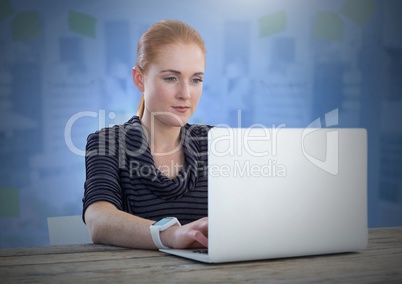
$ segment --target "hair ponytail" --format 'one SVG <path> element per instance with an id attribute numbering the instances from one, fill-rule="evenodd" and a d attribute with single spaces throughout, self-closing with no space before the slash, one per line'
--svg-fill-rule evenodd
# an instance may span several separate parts
<path id="1" fill-rule="evenodd" d="M 137 115 L 139 118 L 141 120 L 143 116 L 145 107 L 144 93 L 143 92 L 140 98 L 140 100 L 137 111 Z"/>

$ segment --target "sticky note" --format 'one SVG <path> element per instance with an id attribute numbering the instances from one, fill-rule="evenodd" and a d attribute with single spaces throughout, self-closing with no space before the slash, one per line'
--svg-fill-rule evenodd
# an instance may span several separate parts
<path id="1" fill-rule="evenodd" d="M 95 38 L 96 34 L 96 20 L 94 17 L 81 13 L 73 11 L 70 11 L 69 14 L 68 18 L 68 22 L 69 30 L 76 33 L 86 36 Z"/>
<path id="2" fill-rule="evenodd" d="M 8 0 L 0 0 L 0 22 L 9 16 L 14 12 L 14 7 L 10 4 Z"/>
<path id="3" fill-rule="evenodd" d="M 280 11 L 282 12 L 278 12 L 264 16 L 260 18 L 259 19 L 259 26 L 260 30 L 259 34 L 260 38 L 273 35 L 282 32 L 286 30 L 287 24 L 287 17 L 285 11 Z"/>
<path id="4" fill-rule="evenodd" d="M 341 13 L 357 24 L 363 27 L 365 25 L 366 25 L 369 20 L 375 11 L 375 6 L 372 0 L 349 0 L 344 2 L 344 4 L 341 9 Z"/>
<path id="5" fill-rule="evenodd" d="M 5 218 L 15 217 L 19 217 L 20 215 L 20 194 L 18 189 L 13 189 L 1 188 L 0 191 L 0 218 L 7 217 Z"/>
<path id="6" fill-rule="evenodd" d="M 313 36 L 316 38 L 335 41 L 337 40 L 341 40 L 343 36 L 343 23 L 341 19 L 335 13 L 331 12 L 318 12 L 313 26 Z"/>
<path id="7" fill-rule="evenodd" d="M 16 15 L 11 24 L 12 34 L 12 38 L 17 41 L 28 40 L 38 38 L 42 35 L 40 20 L 39 16 L 37 12 L 24 12 Z"/>

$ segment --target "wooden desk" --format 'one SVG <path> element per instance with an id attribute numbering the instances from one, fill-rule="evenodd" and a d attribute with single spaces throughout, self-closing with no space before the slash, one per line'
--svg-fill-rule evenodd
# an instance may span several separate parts
<path id="1" fill-rule="evenodd" d="M 164 254 L 156 251 L 134 250 L 94 244 L 57 246 L 50 247 L 7 249 L 0 250 L 0 283 L 30 282 L 53 283 L 124 282 L 128 283 L 141 282 L 159 283 L 172 282 L 176 283 L 203 282 L 251 282 L 255 283 L 276 282 L 286 283 L 291 282 L 301 283 L 326 282 L 359 283 L 376 282 L 402 282 L 402 227 L 369 230 L 369 246 L 367 250 L 357 253 L 317 256 L 213 265 L 200 263 Z"/>

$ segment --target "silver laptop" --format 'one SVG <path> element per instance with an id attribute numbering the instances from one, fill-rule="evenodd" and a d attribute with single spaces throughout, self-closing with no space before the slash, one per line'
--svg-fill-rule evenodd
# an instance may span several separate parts
<path id="1" fill-rule="evenodd" d="M 185 250 L 169 249 L 160 251 L 208 263 L 214 263 L 290 257 L 358 251 L 367 248 L 368 238 L 367 215 L 367 135 L 365 129 L 315 128 L 307 128 L 303 129 L 254 127 L 246 129 L 222 128 L 212 128 L 209 133 L 208 142 L 208 155 L 209 159 L 208 172 L 208 250 Z"/>

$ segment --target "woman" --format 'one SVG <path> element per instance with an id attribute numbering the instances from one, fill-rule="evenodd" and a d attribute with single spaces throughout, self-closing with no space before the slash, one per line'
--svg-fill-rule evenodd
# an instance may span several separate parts
<path id="1" fill-rule="evenodd" d="M 139 91 L 143 92 L 137 114 L 125 124 L 103 129 L 92 134 L 88 138 L 86 150 L 86 172 L 85 191 L 83 201 L 83 216 L 93 242 L 134 248 L 149 249 L 168 247 L 174 248 L 207 247 L 208 224 L 207 213 L 207 146 L 206 139 L 209 126 L 189 125 L 187 122 L 196 109 L 201 95 L 205 65 L 205 52 L 204 43 L 198 32 L 188 25 L 176 20 L 166 20 L 157 23 L 150 27 L 139 40 L 137 50 L 137 61 L 132 73 L 134 82 Z M 179 222 L 174 219 L 164 219 L 172 216 L 177 218 Z"/>

